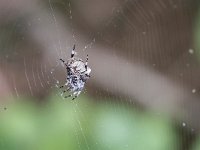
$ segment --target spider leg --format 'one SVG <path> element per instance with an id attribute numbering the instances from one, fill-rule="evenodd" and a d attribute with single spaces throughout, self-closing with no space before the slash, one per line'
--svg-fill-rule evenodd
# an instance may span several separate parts
<path id="1" fill-rule="evenodd" d="M 75 94 L 70 94 L 70 95 L 63 97 L 66 98 L 71 97 Z M 73 100 L 77 98 L 77 95 L 76 95 L 71 99 Z"/>
<path id="2" fill-rule="evenodd" d="M 63 85 L 58 88 L 63 88 L 64 86 Z"/>
<path id="3" fill-rule="evenodd" d="M 63 90 L 63 93 L 65 93 L 69 91 L 71 89 L 69 88 L 65 89 L 67 90 Z"/>
<path id="4" fill-rule="evenodd" d="M 77 91 L 79 92 L 75 95 L 79 96 L 79 95 L 81 92 L 82 91 Z"/>
<path id="5" fill-rule="evenodd" d="M 87 55 L 85 64 L 85 68 L 87 72 L 88 62 L 88 53 Z"/>
<path id="6" fill-rule="evenodd" d="M 63 97 L 66 98 L 74 96 L 72 95 L 71 93 L 70 95 Z"/>
<path id="7" fill-rule="evenodd" d="M 75 96 L 71 99 L 73 100 L 77 98 L 81 92 L 82 91 L 78 91 L 74 93 Z"/>
<path id="8" fill-rule="evenodd" d="M 59 88 L 61 89 L 65 87 L 66 86 L 67 86 L 67 89 L 62 91 L 64 93 L 65 93 L 70 90 L 70 87 L 68 87 L 68 83 L 69 82 L 65 83 L 65 85 L 61 85 Z"/>
<path id="9" fill-rule="evenodd" d="M 70 94 L 64 97 L 65 98 L 71 97 L 76 94 L 74 93 L 72 94 Z M 72 87 L 69 87 L 64 91 L 66 92 L 72 89 L 70 88 Z"/>
<path id="10" fill-rule="evenodd" d="M 71 99 L 73 100 L 77 98 L 77 95 L 76 95 Z"/>
<path id="11" fill-rule="evenodd" d="M 62 85 L 59 87 L 60 89 L 66 87 L 64 86 L 68 86 L 68 83 L 64 83 L 66 84 Z M 67 89 L 68 89 L 68 88 L 67 87 Z"/>
<path id="12" fill-rule="evenodd" d="M 61 62 L 65 64 L 66 67 L 67 65 L 67 63 L 62 59 L 60 59 Z"/>
<path id="13" fill-rule="evenodd" d="M 71 54 L 71 58 L 73 58 L 75 54 L 75 44 L 74 44 Z"/>
<path id="14" fill-rule="evenodd" d="M 63 85 L 59 87 L 60 89 L 64 88 L 64 85 Z M 67 91 L 65 90 L 61 91 L 64 93 Z"/>
<path id="15" fill-rule="evenodd" d="M 65 90 L 68 91 L 72 88 L 69 87 Z"/>

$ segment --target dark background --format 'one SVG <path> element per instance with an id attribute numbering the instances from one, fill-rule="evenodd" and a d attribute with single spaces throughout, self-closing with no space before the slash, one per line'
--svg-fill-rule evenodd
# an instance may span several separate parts
<path id="1" fill-rule="evenodd" d="M 199 116 L 200 110 L 199 92 L 200 88 L 200 23 L 199 2 L 195 0 L 158 0 L 154 1 L 144 0 L 52 0 L 48 1 L 36 0 L 16 0 L 8 1 L 2 0 L 0 4 L 0 134 L 0 149 L 39 149 L 43 150 L 64 149 L 96 149 L 131 150 L 135 149 L 170 150 L 196 150 L 200 148 L 199 136 L 200 122 Z M 58 87 L 65 82 L 66 71 L 58 59 L 68 59 L 75 43 L 77 56 L 85 60 L 87 53 L 89 57 L 89 65 L 92 70 L 91 77 L 81 95 L 74 101 L 62 98 L 62 92 Z"/>

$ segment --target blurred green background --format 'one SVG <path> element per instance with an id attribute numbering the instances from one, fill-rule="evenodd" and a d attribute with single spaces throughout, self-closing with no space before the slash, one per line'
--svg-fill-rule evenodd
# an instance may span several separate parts
<path id="1" fill-rule="evenodd" d="M 33 102 L 24 102 L 24 99 L 19 99 L 11 104 L 7 105 L 7 109 L 1 112 L 0 118 L 1 122 L 0 127 L 1 149 L 10 150 L 29 150 L 33 149 L 44 150 L 67 149 L 74 150 L 79 149 L 84 150 L 92 149 L 101 150 L 108 149 L 119 150 L 123 149 L 130 150 L 136 149 L 145 150 L 147 149 L 152 150 L 170 150 L 177 149 L 179 141 L 178 136 L 172 124 L 167 117 L 164 118 L 159 115 L 155 115 L 148 113 L 140 112 L 139 110 L 135 110 L 131 107 L 124 104 L 113 107 L 114 103 L 110 103 L 102 102 L 94 103 L 91 98 L 83 97 L 76 101 L 72 101 L 64 99 L 58 96 L 52 96 L 48 98 L 48 103 L 44 103 L 39 106 Z"/>

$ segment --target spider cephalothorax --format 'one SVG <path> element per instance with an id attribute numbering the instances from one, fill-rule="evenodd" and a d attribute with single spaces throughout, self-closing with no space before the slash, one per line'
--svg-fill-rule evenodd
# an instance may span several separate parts
<path id="1" fill-rule="evenodd" d="M 71 53 L 71 58 L 67 60 L 67 62 L 66 63 L 63 59 L 59 59 L 65 64 L 67 70 L 67 74 L 65 86 L 68 88 L 62 92 L 70 91 L 71 94 L 67 96 L 65 96 L 65 98 L 74 96 L 72 100 L 74 100 L 81 92 L 82 91 L 87 80 L 89 79 L 91 70 L 88 66 L 88 54 L 87 56 L 85 64 L 82 59 L 75 57 L 74 58 L 75 52 L 75 44 L 74 46 Z M 64 86 L 61 86 L 62 89 Z"/>

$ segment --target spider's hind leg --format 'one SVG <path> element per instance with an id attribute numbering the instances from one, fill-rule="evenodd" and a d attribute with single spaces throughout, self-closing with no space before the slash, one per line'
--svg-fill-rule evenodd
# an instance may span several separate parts
<path id="1" fill-rule="evenodd" d="M 82 91 L 79 91 L 73 94 L 76 95 L 71 99 L 73 100 L 77 98 L 81 92 Z"/>
<path id="2" fill-rule="evenodd" d="M 71 94 L 64 97 L 65 98 L 72 97 L 74 95 Z"/>
<path id="3" fill-rule="evenodd" d="M 74 96 L 72 99 L 73 100 L 75 100 L 81 92 L 82 91 L 79 91 L 75 92 L 72 94 L 66 96 L 63 98 L 68 98 Z"/>
<path id="4" fill-rule="evenodd" d="M 76 95 L 71 99 L 73 100 L 77 98 L 77 95 Z"/>
<path id="5" fill-rule="evenodd" d="M 71 94 L 66 96 L 63 98 L 68 98 L 73 96 L 75 94 Z M 71 99 L 73 100 L 77 98 L 77 95 L 76 95 Z"/>
<path id="6" fill-rule="evenodd" d="M 69 85 L 66 83 L 65 85 L 61 85 L 59 88 L 64 90 L 62 90 L 62 93 L 64 93 L 68 92 L 71 88 L 66 85 Z M 67 88 L 65 89 L 62 88 L 66 88 L 64 87 L 67 86 Z"/>
<path id="7" fill-rule="evenodd" d="M 59 87 L 60 89 L 65 87 L 63 85 Z"/>

